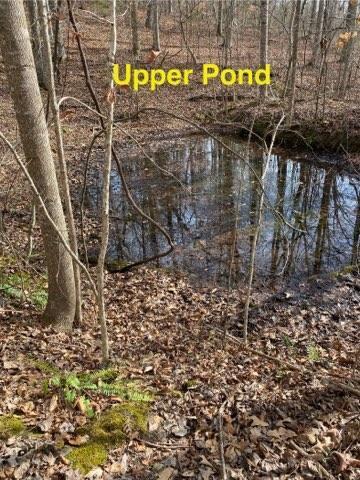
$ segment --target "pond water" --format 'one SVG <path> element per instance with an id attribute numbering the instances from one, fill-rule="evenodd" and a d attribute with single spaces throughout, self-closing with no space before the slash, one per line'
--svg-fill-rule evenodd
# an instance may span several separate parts
<path id="1" fill-rule="evenodd" d="M 230 276 L 231 286 L 244 281 L 247 275 L 252 240 L 258 211 L 261 192 L 256 176 L 261 177 L 267 160 L 262 149 L 232 138 L 221 139 L 246 160 L 241 159 L 211 138 L 203 137 L 188 137 L 179 140 L 146 145 L 145 151 L 161 169 L 157 168 L 143 153 L 127 151 L 126 155 L 121 153 L 128 185 L 137 204 L 168 231 L 176 247 L 172 253 L 156 262 L 158 266 L 174 268 L 186 272 L 198 282 L 227 284 Z M 265 199 L 256 257 L 256 278 L 262 281 L 269 279 L 295 280 L 316 273 L 335 270 L 356 261 L 359 241 L 360 219 L 360 182 L 356 176 L 340 173 L 333 167 L 320 167 L 297 158 L 274 154 L 270 158 L 264 181 Z M 167 250 L 168 244 L 164 236 L 150 223 L 142 219 L 128 204 L 118 174 L 114 169 L 111 184 L 111 234 L 108 256 L 111 260 L 133 262 Z M 87 193 L 87 205 L 95 214 L 99 211 L 101 199 L 101 175 L 95 167 Z M 276 212 L 286 219 L 285 224 Z"/>

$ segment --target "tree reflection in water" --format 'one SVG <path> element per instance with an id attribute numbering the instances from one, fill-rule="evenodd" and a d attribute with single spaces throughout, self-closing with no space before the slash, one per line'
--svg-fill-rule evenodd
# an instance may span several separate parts
<path id="1" fill-rule="evenodd" d="M 260 191 L 257 181 L 246 163 L 235 157 L 211 138 L 189 137 L 184 139 L 146 146 L 147 151 L 158 165 L 176 175 L 188 188 L 190 193 L 184 189 L 171 177 L 160 171 L 139 153 L 123 155 L 128 182 L 134 197 L 143 210 L 168 229 L 177 247 L 170 256 L 158 260 L 158 266 L 172 267 L 186 271 L 200 281 L 227 284 L 230 263 L 232 284 L 244 281 L 248 266 L 250 248 Z M 357 262 L 360 225 L 360 179 L 336 172 L 332 167 L 324 169 L 310 163 L 272 155 L 264 184 L 268 201 L 293 225 L 306 233 L 289 228 L 265 205 L 260 235 L 257 246 L 256 267 L 257 277 L 297 279 L 302 276 L 337 269 L 344 265 Z M 135 261 L 160 252 L 168 247 L 161 233 L 133 212 L 127 202 L 117 174 L 113 170 L 111 188 L 111 237 L 108 255 L 113 260 Z M 87 204 L 95 215 L 98 210 L 101 181 L 94 168 L 91 183 L 87 190 Z M 258 146 L 251 146 L 250 161 L 257 174 L 261 175 L 263 164 L 263 152 Z M 235 150 L 246 154 L 247 144 L 228 138 L 222 139 Z"/>

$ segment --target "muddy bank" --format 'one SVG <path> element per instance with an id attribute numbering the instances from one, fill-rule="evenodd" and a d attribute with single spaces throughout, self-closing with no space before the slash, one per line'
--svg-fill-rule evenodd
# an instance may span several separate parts
<path id="1" fill-rule="evenodd" d="M 306 102 L 299 102 L 291 125 L 282 125 L 279 129 L 276 140 L 276 144 L 286 148 L 293 148 L 321 153 L 352 154 L 360 152 L 360 106 L 354 106 L 350 112 L 345 111 L 341 102 L 334 102 L 317 118 L 314 112 L 309 109 Z M 272 101 L 263 106 L 259 106 L 256 99 L 249 102 L 233 104 L 218 110 L 214 115 L 214 111 L 207 113 L 208 123 L 231 132 L 244 137 L 248 136 L 251 129 L 255 137 L 256 135 L 269 140 L 275 127 L 286 107 L 277 101 Z"/>

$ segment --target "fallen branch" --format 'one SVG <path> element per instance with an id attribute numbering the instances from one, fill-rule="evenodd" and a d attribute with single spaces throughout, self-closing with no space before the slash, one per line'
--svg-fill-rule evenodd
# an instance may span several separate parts
<path id="1" fill-rule="evenodd" d="M 136 440 L 138 442 L 142 443 L 151 448 L 165 449 L 169 450 L 178 449 L 185 449 L 189 448 L 189 445 L 169 444 L 162 444 L 150 442 L 146 440 L 136 437 L 132 440 Z"/>
<path id="2" fill-rule="evenodd" d="M 360 390 L 350 385 L 345 384 L 340 382 L 335 382 L 337 383 L 328 383 L 328 387 L 334 390 L 344 390 L 357 396 L 360 397 Z"/>
<path id="3" fill-rule="evenodd" d="M 292 440 L 290 440 L 289 443 L 296 451 L 306 458 L 312 460 L 318 467 L 321 472 L 325 477 L 330 479 L 335 480 L 335 477 L 325 469 L 323 465 L 312 455 L 307 452 L 299 446 Z"/>
<path id="4" fill-rule="evenodd" d="M 243 340 L 236 337 L 228 333 L 227 334 L 226 338 L 239 345 L 245 350 L 253 354 L 266 359 L 271 362 L 277 364 L 290 370 L 299 372 L 299 373 L 303 374 L 314 373 L 308 370 L 305 366 L 300 367 L 277 357 L 269 355 L 259 350 L 252 348 L 245 344 Z M 331 383 L 328 379 L 327 386 L 334 389 L 337 388 L 345 390 L 350 392 L 357 396 L 360 396 L 360 390 L 353 387 L 345 384 L 341 382 Z M 337 373 L 328 371 L 323 368 L 319 368 L 318 371 L 330 377 L 339 378 L 344 380 L 344 375 Z M 222 335 L 224 334 L 223 330 L 217 327 L 212 326 L 210 329 Z M 321 379 L 324 383 L 326 379 Z"/>
<path id="5" fill-rule="evenodd" d="M 304 374 L 304 369 L 301 368 L 277 357 L 274 357 L 258 350 L 252 348 L 245 344 L 245 342 L 241 339 L 239 339 L 232 335 L 227 332 L 226 338 L 232 341 L 237 344 L 242 346 L 243 349 L 258 356 L 265 358 L 268 360 L 281 366 L 284 366 L 290 370 L 297 371 Z M 211 329 L 223 335 L 223 330 L 217 327 L 211 327 Z"/>
<path id="6" fill-rule="evenodd" d="M 227 400 L 225 400 L 219 409 L 218 414 L 218 418 L 219 440 L 219 449 L 220 455 L 222 480 L 227 480 L 227 475 L 225 459 L 224 448 L 223 427 L 223 415 L 225 407 L 227 403 Z"/>

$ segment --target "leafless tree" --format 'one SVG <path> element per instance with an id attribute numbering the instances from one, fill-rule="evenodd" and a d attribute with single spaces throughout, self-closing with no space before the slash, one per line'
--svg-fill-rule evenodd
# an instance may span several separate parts
<path id="1" fill-rule="evenodd" d="M 101 327 L 102 341 L 102 358 L 104 363 L 107 363 L 109 359 L 109 350 L 104 293 L 104 267 L 109 238 L 109 209 L 110 187 L 111 162 L 112 158 L 112 146 L 115 96 L 114 91 L 114 82 L 110 73 L 109 89 L 107 95 L 108 107 L 105 140 L 105 155 L 103 169 L 102 200 L 101 219 L 101 240 L 97 268 L 98 309 L 99 322 Z M 109 62 L 110 66 L 115 62 L 116 46 L 116 0 L 112 0 L 111 32 L 109 48 Z"/>
<path id="2" fill-rule="evenodd" d="M 67 168 L 64 150 L 59 108 L 57 100 L 55 85 L 54 70 L 52 60 L 50 38 L 48 29 L 49 21 L 49 13 L 46 0 L 38 0 L 40 8 L 39 12 L 44 49 L 45 60 L 47 71 L 49 97 L 52 110 L 56 136 L 58 163 L 59 167 L 58 172 L 58 178 L 60 187 L 60 191 L 66 210 L 66 214 L 69 232 L 70 246 L 73 252 L 77 254 L 78 250 L 78 246 L 70 192 L 68 180 Z M 80 270 L 76 262 L 73 262 L 74 277 L 76 292 L 76 308 L 75 319 L 78 324 L 82 321 Z"/>
<path id="3" fill-rule="evenodd" d="M 0 47 L 7 75 L 23 148 L 30 174 L 45 203 L 53 221 L 62 235 L 67 236 L 67 229 L 60 196 L 45 117 L 43 105 L 38 84 L 35 64 L 31 48 L 30 38 L 26 23 L 26 19 L 23 2 L 19 0 L 9 0 L 0 4 Z M 43 316 L 46 321 L 61 329 L 70 329 L 74 320 L 76 304 L 75 286 L 72 259 L 70 255 L 54 230 L 40 209 L 39 219 L 45 250 L 48 275 L 48 302 Z"/>

